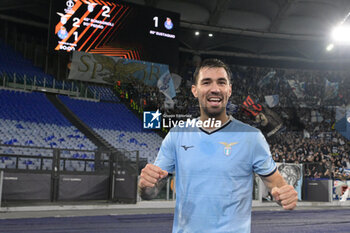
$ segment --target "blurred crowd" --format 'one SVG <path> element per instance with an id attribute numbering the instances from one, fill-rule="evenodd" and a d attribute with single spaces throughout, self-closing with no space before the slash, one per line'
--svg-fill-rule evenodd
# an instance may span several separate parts
<path id="1" fill-rule="evenodd" d="M 350 169 L 349 155 L 350 147 L 349 143 L 344 138 L 334 131 L 332 132 L 323 132 L 308 138 L 305 137 L 303 132 L 297 132 L 281 132 L 268 139 L 273 158 L 276 162 L 305 164 L 304 176 L 318 178 L 327 178 L 331 177 L 336 178 L 343 178 L 350 179 L 349 173 L 346 173 L 346 169 Z"/>
<path id="2" fill-rule="evenodd" d="M 242 105 L 247 96 L 251 96 L 256 103 L 262 103 L 266 108 L 265 96 L 272 95 L 278 95 L 278 104 L 271 109 L 280 116 L 284 127 L 271 137 L 267 137 L 273 157 L 276 162 L 297 163 L 305 163 L 304 175 L 317 178 L 329 177 L 350 179 L 349 172 L 345 169 L 350 169 L 349 157 L 350 149 L 350 141 L 341 135 L 334 129 L 336 106 L 344 107 L 350 105 L 350 75 L 343 72 L 329 72 L 266 68 L 237 66 L 235 65 L 230 67 L 232 71 L 232 95 L 229 100 L 228 107 L 228 112 L 238 119 L 249 124 L 260 127 L 254 118 L 242 110 Z M 194 67 L 189 67 L 183 77 L 182 81 L 176 92 L 176 96 L 170 103 L 156 87 L 149 87 L 139 82 L 134 81 L 128 84 L 127 88 L 131 96 L 138 101 L 143 108 L 152 110 L 159 109 L 163 113 L 170 114 L 191 114 L 193 118 L 199 116 L 199 109 L 198 102 L 191 93 L 192 78 Z M 297 94 L 294 87 L 290 87 L 290 80 L 296 83 Z M 327 87 L 328 83 L 331 88 Z"/>

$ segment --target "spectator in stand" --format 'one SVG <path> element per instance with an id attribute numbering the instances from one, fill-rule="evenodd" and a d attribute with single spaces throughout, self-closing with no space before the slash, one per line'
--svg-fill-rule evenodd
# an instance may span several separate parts
<path id="1" fill-rule="evenodd" d="M 231 79 L 233 88 L 230 99 L 231 103 L 238 105 L 242 104 L 248 94 L 254 96 L 262 102 L 264 101 L 264 96 L 278 94 L 279 96 L 279 104 L 272 109 L 282 116 L 285 122 L 285 129 L 275 137 L 267 138 L 272 152 L 274 161 L 278 162 L 299 163 L 307 163 L 310 168 L 306 173 L 310 176 L 316 175 L 318 177 L 328 176 L 332 174 L 337 176 L 346 169 L 349 169 L 349 156 L 350 146 L 349 141 L 332 129 L 332 126 L 335 121 L 335 110 L 325 106 L 347 106 L 350 102 L 350 75 L 346 72 L 335 72 L 311 71 L 255 67 L 247 67 L 232 65 L 233 75 Z M 190 87 L 184 79 L 177 94 L 178 103 L 168 114 L 179 113 L 191 113 L 195 118 L 199 107 L 196 99 L 189 95 Z M 164 97 L 156 87 L 147 87 L 143 83 L 135 81 L 130 88 L 134 89 L 133 93 L 138 93 L 139 97 L 146 99 L 149 110 L 157 108 L 162 109 Z M 288 115 L 288 111 L 295 107 L 296 116 L 305 127 L 305 130 L 310 134 L 310 138 L 304 138 L 304 133 L 299 131 L 292 131 L 293 125 L 289 123 L 293 120 Z M 324 98 L 326 80 L 339 83 L 338 96 L 334 98 Z M 298 98 L 292 90 L 287 80 L 294 80 L 298 82 L 304 82 L 305 89 L 304 96 Z M 277 74 L 265 85 L 259 85 L 259 81 L 271 70 L 275 70 Z M 233 116 L 237 119 L 250 124 L 254 123 L 251 119 L 240 110 Z M 312 120 L 311 113 L 312 110 L 318 112 L 323 119 L 318 121 Z M 184 69 L 186 76 L 188 70 Z M 316 166 L 311 164 L 317 162 Z"/>

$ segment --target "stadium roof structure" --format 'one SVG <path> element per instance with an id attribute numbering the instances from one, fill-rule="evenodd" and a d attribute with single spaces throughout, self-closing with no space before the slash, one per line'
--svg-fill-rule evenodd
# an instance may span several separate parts
<path id="1" fill-rule="evenodd" d="M 350 1 L 346 0 L 129 0 L 129 2 L 180 13 L 181 17 L 179 38 L 180 42 L 180 51 L 193 54 L 238 57 L 242 58 L 267 59 L 278 61 L 309 63 L 334 63 L 346 65 L 350 60 L 349 48 L 342 46 L 337 46 L 330 52 L 325 49 L 331 42 L 330 34 L 333 28 L 343 20 L 350 10 Z M 49 0 L 1 0 L 0 5 L 0 19 L 22 20 L 33 25 L 47 27 L 48 19 Z M 197 30 L 200 35 L 194 35 Z M 32 17 L 30 21 L 26 16 Z M 209 37 L 210 32 L 213 36 Z"/>

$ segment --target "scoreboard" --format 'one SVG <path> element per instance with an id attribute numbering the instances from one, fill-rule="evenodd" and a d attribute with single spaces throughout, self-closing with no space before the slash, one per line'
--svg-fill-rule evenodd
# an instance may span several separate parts
<path id="1" fill-rule="evenodd" d="M 172 12 L 120 1 L 107 0 L 56 0 L 52 1 L 50 31 L 49 43 L 52 50 L 65 52 L 78 51 L 93 53 L 98 53 L 111 56 L 117 56 L 131 59 L 148 61 L 166 64 L 173 66 L 177 66 L 178 54 L 178 31 L 180 14 Z"/>

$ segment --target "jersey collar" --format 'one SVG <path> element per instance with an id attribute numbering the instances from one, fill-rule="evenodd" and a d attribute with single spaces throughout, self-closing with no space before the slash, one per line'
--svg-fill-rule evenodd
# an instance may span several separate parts
<path id="1" fill-rule="evenodd" d="M 202 128 L 204 127 L 199 127 L 200 130 L 209 135 L 220 130 L 224 128 L 231 123 L 234 119 L 230 114 L 229 119 L 228 121 L 227 121 L 221 126 L 217 128 L 209 130 L 207 129 Z M 199 118 L 200 117 L 196 118 L 199 119 Z"/>

